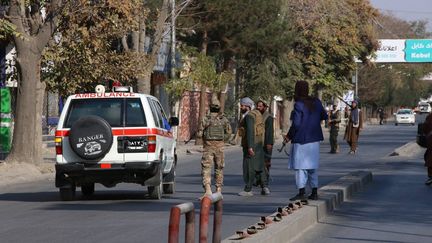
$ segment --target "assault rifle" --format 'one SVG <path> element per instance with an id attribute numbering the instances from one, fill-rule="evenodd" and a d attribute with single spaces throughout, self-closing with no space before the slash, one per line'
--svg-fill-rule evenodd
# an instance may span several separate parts
<path id="1" fill-rule="evenodd" d="M 284 138 L 284 140 L 283 140 L 281 148 L 280 148 L 276 150 L 280 153 L 283 149 L 285 153 L 285 154 L 289 156 L 289 153 L 284 149 L 286 146 L 286 144 L 290 141 Z"/>
<path id="2" fill-rule="evenodd" d="M 282 144 L 281 148 L 277 149 L 277 150 L 279 153 L 283 150 L 286 145 L 285 141 L 283 141 Z"/>
<path id="3" fill-rule="evenodd" d="M 347 102 L 344 100 L 342 100 L 344 99 L 338 96 L 339 100 L 346 104 L 346 105 L 352 109 L 352 105 L 351 105 Z"/>

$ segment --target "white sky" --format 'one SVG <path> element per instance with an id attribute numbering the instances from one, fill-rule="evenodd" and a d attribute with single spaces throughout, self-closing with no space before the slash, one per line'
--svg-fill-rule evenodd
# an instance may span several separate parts
<path id="1" fill-rule="evenodd" d="M 397 17 L 408 21 L 417 20 L 426 20 L 429 22 L 428 26 L 428 30 L 432 32 L 432 0 L 369 0 L 373 6 L 381 11 L 381 12 L 386 13 L 388 12 Z"/>

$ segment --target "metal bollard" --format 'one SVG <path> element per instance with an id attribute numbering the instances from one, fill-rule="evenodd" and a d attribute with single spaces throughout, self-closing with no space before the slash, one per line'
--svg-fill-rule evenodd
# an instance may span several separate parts
<path id="1" fill-rule="evenodd" d="M 214 204 L 214 213 L 213 234 L 213 238 L 212 242 L 215 243 L 221 242 L 221 233 L 222 213 L 223 209 L 222 204 L 223 199 L 222 194 L 218 192 L 219 193 L 213 193 L 212 195 L 204 197 L 201 202 L 200 220 L 199 237 L 200 237 L 199 242 L 202 243 L 206 243 L 207 241 L 208 228 L 210 209 L 211 204 Z"/>
<path id="2" fill-rule="evenodd" d="M 185 214 L 186 219 L 185 234 L 185 243 L 194 243 L 194 239 L 195 213 L 193 202 L 189 202 L 181 204 L 171 207 L 169 227 L 168 238 L 168 243 L 179 243 L 179 230 L 180 220 L 181 214 Z"/>

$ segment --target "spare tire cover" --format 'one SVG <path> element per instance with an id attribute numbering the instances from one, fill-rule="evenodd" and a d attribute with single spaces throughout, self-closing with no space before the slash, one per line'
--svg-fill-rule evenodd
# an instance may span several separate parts
<path id="1" fill-rule="evenodd" d="M 87 160 L 93 160 L 101 158 L 109 151 L 112 145 L 113 139 L 111 127 L 107 121 L 100 117 L 96 116 L 85 116 L 76 121 L 72 126 L 70 130 L 69 140 L 72 150 L 80 157 Z"/>

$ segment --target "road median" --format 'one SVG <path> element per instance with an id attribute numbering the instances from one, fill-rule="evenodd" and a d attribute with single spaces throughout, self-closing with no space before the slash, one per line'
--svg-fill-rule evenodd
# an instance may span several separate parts
<path id="1" fill-rule="evenodd" d="M 242 242 L 253 243 L 264 242 L 268 243 L 277 242 L 291 242 L 294 240 L 311 227 L 329 214 L 343 202 L 347 200 L 355 193 L 362 190 L 366 185 L 372 181 L 372 172 L 368 171 L 356 171 L 350 173 L 327 185 L 320 188 L 319 191 L 319 200 L 315 201 L 309 200 L 307 205 L 297 209 L 287 216 L 283 216 L 281 220 L 277 222 L 275 221 L 266 225 L 265 229 L 259 230 L 254 234 L 246 234 L 247 236 L 241 240 L 239 235 L 233 235 L 221 241 L 226 243 L 233 242 Z M 269 216 L 269 218 L 275 217 L 276 213 Z M 247 228 L 242 231 L 247 233 Z M 282 208 L 288 205 L 281 205 Z"/>

